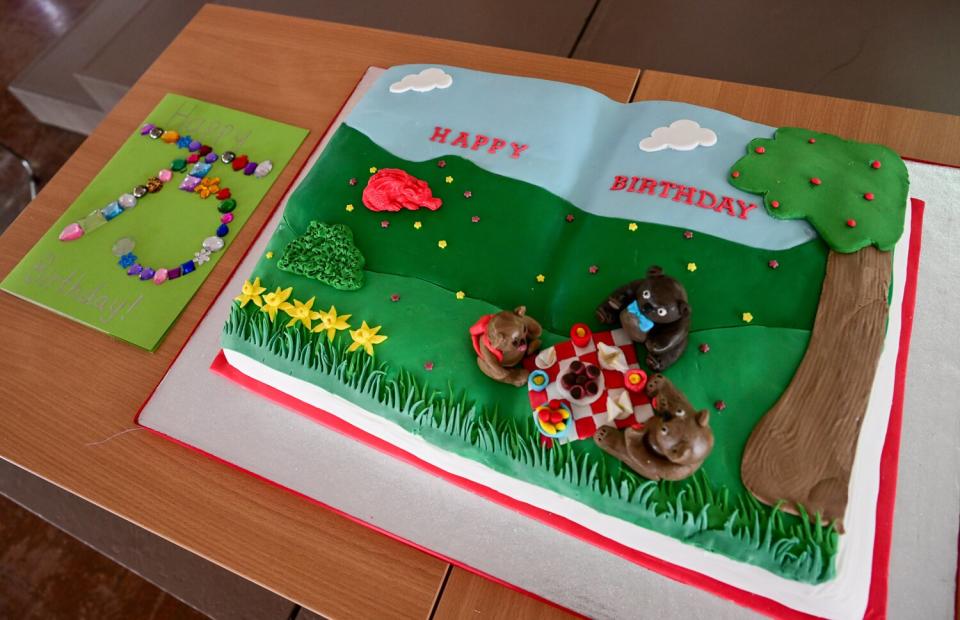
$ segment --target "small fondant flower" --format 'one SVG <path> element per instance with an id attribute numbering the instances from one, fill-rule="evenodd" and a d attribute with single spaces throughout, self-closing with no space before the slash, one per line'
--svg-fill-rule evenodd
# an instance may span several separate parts
<path id="1" fill-rule="evenodd" d="M 545 275 L 541 273 L 536 275 L 536 281 L 540 283 L 543 283 L 545 280 Z"/>
<path id="2" fill-rule="evenodd" d="M 632 232 L 636 231 L 638 228 L 638 226 L 636 222 L 632 222 L 628 224 L 628 230 Z"/>
<path id="3" fill-rule="evenodd" d="M 479 223 L 480 221 L 480 217 L 475 215 L 471 217 L 471 222 L 475 223 Z"/>
<path id="4" fill-rule="evenodd" d="M 754 317 L 753 317 L 752 313 L 748 312 L 744 312 L 742 315 L 742 320 L 747 323 L 753 322 L 752 321 Z"/>
<path id="5" fill-rule="evenodd" d="M 468 190 L 463 193 L 464 197 L 468 199 L 472 197 L 472 191 Z"/>
<path id="6" fill-rule="evenodd" d="M 369 169 L 369 173 L 372 174 L 373 174 L 377 172 L 377 168 L 372 166 Z"/>
<path id="7" fill-rule="evenodd" d="M 285 327 L 291 327 L 299 321 L 303 324 L 306 329 L 311 329 L 312 321 L 320 318 L 320 312 L 311 310 L 316 297 L 312 297 L 305 303 L 298 300 L 294 300 L 294 306 L 284 309 L 291 318 Z"/>
<path id="8" fill-rule="evenodd" d="M 455 293 L 456 300 L 457 299 L 462 301 L 465 297 L 465 292 L 461 290 L 460 290 Z"/>
<path id="9" fill-rule="evenodd" d="M 219 183 L 221 179 L 218 177 L 205 177 L 200 182 L 193 190 L 200 195 L 200 198 L 207 199 L 211 194 L 215 194 L 220 191 Z"/>
<path id="10" fill-rule="evenodd" d="M 448 176 L 445 177 L 445 182 L 448 184 L 452 184 L 454 180 L 454 178 L 453 177 L 448 175 Z"/>
<path id="11" fill-rule="evenodd" d="M 267 251 L 265 254 L 265 258 L 268 259 L 268 260 L 273 258 L 274 254 L 272 251 Z"/>
<path id="12" fill-rule="evenodd" d="M 421 221 L 416 221 L 413 223 L 413 227 L 418 230 L 421 229 L 422 225 Z"/>
<path id="13" fill-rule="evenodd" d="M 689 262 L 686 267 L 688 271 L 693 272 L 697 271 L 697 264 L 694 262 Z"/>
<path id="14" fill-rule="evenodd" d="M 322 311 L 318 311 L 320 324 L 313 328 L 314 332 L 323 333 L 325 330 L 329 341 L 332 341 L 337 331 L 344 330 L 350 327 L 347 321 L 352 315 L 350 314 L 338 315 L 335 306 L 331 306 L 327 312 Z"/>
<path id="15" fill-rule="evenodd" d="M 380 223 L 381 228 L 388 228 L 390 224 L 391 223 L 387 220 L 382 220 Z"/>
<path id="16" fill-rule="evenodd" d="M 210 260 L 211 254 L 209 250 L 203 248 L 194 254 L 194 260 L 198 266 L 204 264 Z"/>
<path id="17" fill-rule="evenodd" d="M 430 361 L 425 361 L 424 366 L 425 370 L 430 371 L 434 370 L 434 362 Z"/>
<path id="18" fill-rule="evenodd" d="M 440 249 L 444 249 L 447 247 L 447 243 L 446 240 L 439 240 L 438 242 L 438 246 Z"/>
<path id="19" fill-rule="evenodd" d="M 565 220 L 569 223 L 569 222 L 573 222 L 575 220 L 575 216 L 572 214 L 568 214 L 565 216 Z"/>
<path id="20" fill-rule="evenodd" d="M 293 306 L 286 301 L 292 292 L 292 286 L 285 289 L 277 288 L 274 292 L 263 295 L 263 304 L 260 311 L 266 312 L 269 316 L 272 323 L 275 319 L 278 311 L 285 311 Z"/>
<path id="21" fill-rule="evenodd" d="M 597 273 L 599 269 L 597 265 L 592 265 L 588 267 L 588 272 L 591 274 L 595 274 Z"/>
<path id="22" fill-rule="evenodd" d="M 133 265 L 136 261 L 137 257 L 132 252 L 128 252 L 119 258 L 118 263 L 122 268 L 127 268 Z"/>
<path id="23" fill-rule="evenodd" d="M 234 298 L 234 300 L 240 302 L 240 307 L 244 307 L 247 303 L 252 301 L 257 307 L 262 307 L 262 302 L 261 295 L 266 289 L 261 286 L 259 276 L 253 282 L 245 281 L 243 285 L 241 294 Z"/>
<path id="24" fill-rule="evenodd" d="M 390 298 L 392 302 L 398 302 L 400 299 L 400 295 L 395 293 L 393 294 L 391 294 Z"/>
<path id="25" fill-rule="evenodd" d="M 360 328 L 349 332 L 354 342 L 348 348 L 348 352 L 352 352 L 362 347 L 368 355 L 373 355 L 373 346 L 381 343 L 387 339 L 387 336 L 378 334 L 382 326 L 369 327 L 365 321 L 363 321 Z"/>
<path id="26" fill-rule="evenodd" d="M 354 209 L 354 205 L 352 204 L 348 204 L 345 206 L 345 210 L 348 212 L 352 212 Z"/>

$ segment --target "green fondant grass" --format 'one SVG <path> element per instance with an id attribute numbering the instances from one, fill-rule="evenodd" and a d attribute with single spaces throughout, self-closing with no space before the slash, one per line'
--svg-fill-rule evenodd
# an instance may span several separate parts
<path id="1" fill-rule="evenodd" d="M 627 221 L 591 215 L 536 187 L 486 172 L 464 160 L 448 156 L 442 169 L 433 162 L 411 163 L 394 157 L 351 128 L 342 125 L 306 181 L 295 193 L 268 248 L 275 257 L 261 260 L 249 278 L 259 277 L 268 289 L 293 286 L 292 300 L 316 297 L 314 308 L 352 314 L 351 327 L 380 325 L 388 340 L 376 346 L 376 379 L 369 378 L 372 397 L 317 369 L 317 337 L 282 333 L 251 306 L 232 315 L 225 332 L 225 344 L 376 411 L 438 445 L 637 524 L 801 581 L 818 582 L 832 577 L 836 540 L 834 530 L 806 529 L 800 519 L 758 505 L 743 489 L 738 470 L 744 445 L 755 424 L 786 388 L 804 353 L 817 304 L 828 249 L 819 239 L 784 252 L 758 250 L 699 233 L 686 240 L 682 230 L 639 222 L 632 232 Z M 545 326 L 544 347 L 564 339 L 572 323 L 584 321 L 594 326 L 593 309 L 612 290 L 656 262 L 686 285 L 694 314 L 689 349 L 667 373 L 698 407 L 709 407 L 717 445 L 700 472 L 692 480 L 652 485 L 586 440 L 554 450 L 541 451 L 532 422 L 526 390 L 493 382 L 478 370 L 467 330 L 480 315 L 523 304 Z M 311 221 L 347 224 L 366 259 L 365 285 L 357 291 L 342 291 L 276 268 L 287 244 L 305 232 Z M 370 167 L 399 167 L 426 181 L 445 204 L 436 212 L 373 213 L 362 206 L 361 195 Z M 424 417 L 379 396 L 387 388 L 433 400 L 432 415 Z M 336 348 L 350 343 L 344 331 L 337 336 Z M 711 409 L 717 399 L 727 404 L 722 413 Z M 751 325 L 741 321 L 743 311 L 754 315 Z M 700 354 L 697 347 L 706 341 L 711 352 Z M 774 258 L 781 266 L 775 270 L 766 263 Z"/>
<path id="2" fill-rule="evenodd" d="M 436 383 L 423 380 L 420 373 L 392 366 L 362 352 L 346 353 L 348 338 L 341 333 L 331 342 L 324 335 L 306 331 L 300 324 L 288 329 L 281 320 L 273 322 L 253 304 L 243 308 L 235 303 L 224 329 L 225 345 L 353 401 L 439 446 L 478 461 L 498 471 L 559 492 L 613 516 L 802 582 L 818 583 L 833 577 L 833 558 L 837 545 L 837 532 L 761 505 L 748 495 L 711 482 L 707 467 L 683 482 L 649 482 L 583 442 L 545 448 L 526 416 L 514 417 L 483 406 L 454 387 L 436 390 Z"/>

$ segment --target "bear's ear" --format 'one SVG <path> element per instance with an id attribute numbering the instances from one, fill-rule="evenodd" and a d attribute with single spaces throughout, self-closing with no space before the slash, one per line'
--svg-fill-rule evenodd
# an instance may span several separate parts
<path id="1" fill-rule="evenodd" d="M 525 315 L 526 311 L 526 307 L 524 305 L 520 305 L 522 306 L 519 306 L 514 309 L 514 313 L 521 317 Z"/>
<path id="2" fill-rule="evenodd" d="M 682 317 L 689 317 L 690 313 L 690 308 L 687 302 L 680 299 L 677 303 L 677 307 L 678 311 Z"/>
<path id="3" fill-rule="evenodd" d="M 696 419 L 699 426 L 704 427 L 708 426 L 709 420 L 709 412 L 707 409 L 703 409 L 698 412 Z"/>
<path id="4" fill-rule="evenodd" d="M 653 265 L 648 268 L 647 273 L 647 277 L 659 277 L 663 275 L 663 271 L 661 267 L 656 265 Z"/>

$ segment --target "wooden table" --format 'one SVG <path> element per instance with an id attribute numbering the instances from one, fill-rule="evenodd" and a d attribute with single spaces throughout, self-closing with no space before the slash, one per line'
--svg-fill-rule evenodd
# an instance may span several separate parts
<path id="1" fill-rule="evenodd" d="M 0 455 L 31 472 L 327 617 L 461 617 L 468 609 L 513 618 L 562 616 L 561 611 L 485 580 L 319 508 L 305 500 L 137 429 L 132 417 L 160 379 L 241 256 L 237 249 L 224 256 L 155 354 L 146 353 L 7 295 L 0 295 L 0 313 L 9 319 L 0 326 L 0 341 L 6 343 L 0 362 Z M 239 249 L 247 246 L 290 181 L 366 67 L 432 61 L 490 71 L 572 82 L 593 88 L 616 100 L 673 99 L 714 107 L 772 125 L 794 124 L 887 144 L 908 156 L 960 165 L 960 118 L 826 98 L 306 20 L 208 5 L 197 15 L 0 240 L 0 276 L 5 275 L 91 179 L 166 92 L 177 92 L 311 129 L 312 133 L 235 242 Z"/>

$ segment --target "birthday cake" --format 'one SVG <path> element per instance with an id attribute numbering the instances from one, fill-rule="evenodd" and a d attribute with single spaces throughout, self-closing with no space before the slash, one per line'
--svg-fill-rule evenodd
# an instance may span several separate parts
<path id="1" fill-rule="evenodd" d="M 447 67 L 410 65 L 388 69 L 353 108 L 288 199 L 280 224 L 237 296 L 221 335 L 225 359 L 234 371 L 349 423 L 358 438 L 373 437 L 484 496 L 520 501 L 526 514 L 686 582 L 700 575 L 717 592 L 767 612 L 855 618 L 883 603 L 870 598 L 887 559 L 875 563 L 881 455 L 893 416 L 910 233 L 907 169 L 892 150 L 800 128 L 774 128 L 685 103 L 658 101 L 621 104 L 582 87 Z"/>

